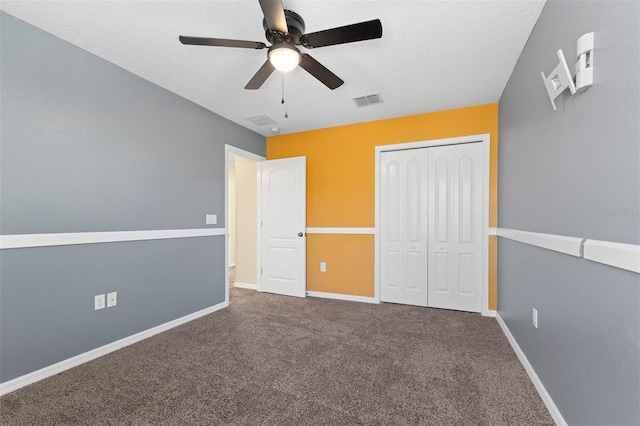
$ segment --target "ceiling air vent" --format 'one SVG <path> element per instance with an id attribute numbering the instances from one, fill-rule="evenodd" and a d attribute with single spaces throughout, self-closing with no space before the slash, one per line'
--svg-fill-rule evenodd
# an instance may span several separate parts
<path id="1" fill-rule="evenodd" d="M 274 120 L 269 117 L 265 115 L 260 115 L 256 116 L 248 117 L 246 119 L 252 122 L 257 125 L 262 126 L 267 125 L 271 125 L 276 123 Z"/>
<path id="2" fill-rule="evenodd" d="M 374 94 L 366 96 L 361 97 L 353 98 L 353 100 L 357 106 L 358 107 L 362 107 L 376 104 L 383 103 L 383 101 L 379 93 L 378 94 Z"/>

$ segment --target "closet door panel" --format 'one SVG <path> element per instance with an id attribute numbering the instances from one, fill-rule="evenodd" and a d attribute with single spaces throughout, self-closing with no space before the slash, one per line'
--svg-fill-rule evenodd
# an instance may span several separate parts
<path id="1" fill-rule="evenodd" d="M 426 251 L 427 229 L 426 217 L 427 211 L 427 155 L 425 150 L 385 151 L 381 156 L 381 301 L 388 302 L 427 306 L 427 264 Z"/>
<path id="2" fill-rule="evenodd" d="M 430 148 L 428 157 L 429 177 L 429 205 L 428 222 L 430 237 L 428 255 L 430 268 L 428 276 L 429 298 L 429 306 L 476 312 L 481 311 L 481 240 L 482 170 L 481 166 L 482 150 L 480 143 L 474 143 Z"/>

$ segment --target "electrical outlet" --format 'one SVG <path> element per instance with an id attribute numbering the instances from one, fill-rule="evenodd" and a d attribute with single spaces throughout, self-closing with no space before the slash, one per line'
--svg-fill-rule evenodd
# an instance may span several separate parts
<path id="1" fill-rule="evenodd" d="M 205 221 L 207 225 L 210 225 L 217 224 L 217 215 L 213 214 L 206 214 L 206 216 Z"/>
<path id="2" fill-rule="evenodd" d="M 105 307 L 105 295 L 103 294 L 99 294 L 101 295 L 95 295 L 94 300 L 94 310 L 98 310 L 106 308 Z"/>
<path id="3" fill-rule="evenodd" d="M 322 272 L 326 272 L 326 262 L 320 262 L 320 271 Z"/>
<path id="4" fill-rule="evenodd" d="M 538 311 L 534 308 L 533 307 L 532 316 L 532 322 L 534 327 L 537 328 L 538 328 Z"/>
<path id="5" fill-rule="evenodd" d="M 107 307 L 112 307 L 117 305 L 117 292 L 112 292 L 107 294 Z"/>

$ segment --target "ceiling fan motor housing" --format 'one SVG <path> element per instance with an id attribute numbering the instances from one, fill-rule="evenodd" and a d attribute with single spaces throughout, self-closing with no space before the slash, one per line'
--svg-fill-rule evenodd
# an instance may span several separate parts
<path id="1" fill-rule="evenodd" d="M 265 18 L 263 21 L 263 26 L 267 40 L 273 44 L 289 43 L 292 44 L 301 44 L 300 39 L 305 30 L 305 24 L 303 18 L 293 11 L 285 9 L 284 12 L 287 25 L 289 32 L 285 34 L 269 29 Z"/>

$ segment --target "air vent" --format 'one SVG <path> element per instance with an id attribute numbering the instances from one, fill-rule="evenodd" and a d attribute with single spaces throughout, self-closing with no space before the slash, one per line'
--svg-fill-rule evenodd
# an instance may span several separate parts
<path id="1" fill-rule="evenodd" d="M 374 94 L 366 96 L 355 98 L 353 98 L 353 100 L 357 106 L 358 107 L 362 107 L 376 104 L 383 103 L 383 101 L 379 93 L 378 94 Z"/>
<path id="2" fill-rule="evenodd" d="M 259 116 L 247 117 L 247 119 L 257 125 L 262 126 L 267 125 L 271 125 L 276 123 L 274 120 L 269 117 L 265 115 L 257 115 Z"/>

